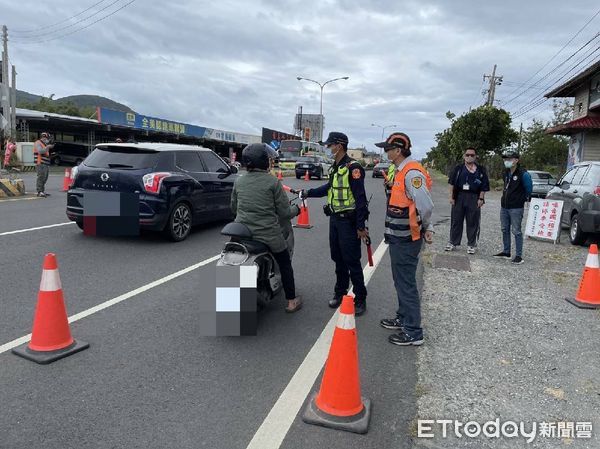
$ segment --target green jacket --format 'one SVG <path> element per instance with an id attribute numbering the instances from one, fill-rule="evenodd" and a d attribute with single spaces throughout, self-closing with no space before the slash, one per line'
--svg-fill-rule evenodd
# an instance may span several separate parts
<path id="1" fill-rule="evenodd" d="M 268 245 L 272 252 L 278 253 L 284 251 L 287 247 L 282 230 L 282 224 L 288 224 L 291 218 L 297 215 L 299 211 L 296 205 L 290 206 L 289 200 L 279 180 L 265 171 L 250 171 L 238 178 L 234 185 L 231 198 L 231 210 L 236 217 L 235 221 L 245 224 L 251 231 L 254 239 Z"/>

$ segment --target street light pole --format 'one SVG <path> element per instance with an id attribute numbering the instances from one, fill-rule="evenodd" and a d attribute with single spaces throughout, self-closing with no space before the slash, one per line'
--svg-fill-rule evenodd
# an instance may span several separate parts
<path id="1" fill-rule="evenodd" d="M 381 138 L 383 142 L 385 131 L 387 128 L 394 128 L 398 126 L 396 125 L 389 125 L 383 126 L 376 124 L 372 123 L 371 126 L 378 127 L 379 127 L 382 129 L 382 133 Z M 381 150 L 380 151 L 381 153 Z"/>
<path id="2" fill-rule="evenodd" d="M 311 79 L 300 77 L 298 75 L 297 80 L 299 81 L 303 80 L 312 82 L 316 84 L 320 87 L 320 137 L 319 141 L 323 141 L 323 92 L 325 85 L 333 82 L 339 80 L 348 80 L 349 78 L 348 76 L 336 78 L 327 81 L 322 83 Z"/>

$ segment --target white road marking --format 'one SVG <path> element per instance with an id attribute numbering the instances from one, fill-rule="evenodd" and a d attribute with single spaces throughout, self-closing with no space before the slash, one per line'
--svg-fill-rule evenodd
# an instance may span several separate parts
<path id="1" fill-rule="evenodd" d="M 32 197 L 26 197 L 10 199 L 3 199 L 5 198 L 0 199 L 0 203 L 20 201 L 29 200 L 40 200 L 44 198 L 42 198 L 36 196 Z"/>
<path id="2" fill-rule="evenodd" d="M 22 233 L 46 229 L 63 226 L 75 224 L 75 222 L 69 221 L 71 222 L 67 222 L 56 224 L 38 227 L 11 231 L 0 233 L 0 236 L 17 234 Z"/>
<path id="3" fill-rule="evenodd" d="M 326 360 L 339 313 L 336 311 L 325 327 L 315 343 L 261 425 L 248 445 L 246 449 L 279 449 L 302 405 L 312 389 L 313 385 L 322 369 Z M 364 269 L 365 285 L 369 282 L 372 276 L 382 259 L 389 246 L 382 241 L 373 255 L 374 263 L 373 268 L 367 265 Z"/>
<path id="4" fill-rule="evenodd" d="M 171 274 L 117 297 L 83 311 L 68 318 L 69 323 L 72 323 L 131 298 L 151 289 L 211 263 L 219 259 L 221 255 L 217 255 L 210 258 Z M 0 346 L 0 354 L 10 350 L 27 342 L 31 339 L 31 333 Z"/>

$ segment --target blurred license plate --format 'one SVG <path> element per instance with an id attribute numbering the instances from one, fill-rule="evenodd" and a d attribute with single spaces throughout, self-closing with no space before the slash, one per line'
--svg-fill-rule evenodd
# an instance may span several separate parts
<path id="1" fill-rule="evenodd" d="M 302 165 L 302 168 L 310 168 L 310 165 Z"/>

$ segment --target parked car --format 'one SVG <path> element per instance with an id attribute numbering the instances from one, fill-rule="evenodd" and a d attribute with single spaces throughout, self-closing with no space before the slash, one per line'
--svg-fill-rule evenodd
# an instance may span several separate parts
<path id="1" fill-rule="evenodd" d="M 238 168 L 229 166 L 212 150 L 201 147 L 171 144 L 137 143 L 99 144 L 94 150 L 75 170 L 73 183 L 67 194 L 67 216 L 83 230 L 83 200 L 85 192 L 92 191 L 127 192 L 139 194 L 139 219 L 140 229 L 162 231 L 173 241 L 183 241 L 189 234 L 193 225 L 205 222 L 231 219 L 230 199 Z"/>
<path id="2" fill-rule="evenodd" d="M 295 165 L 295 170 L 296 178 L 299 179 L 304 176 L 308 169 L 309 177 L 315 177 L 320 180 L 323 176 L 328 176 L 328 172 L 331 165 L 331 161 L 320 155 L 316 155 L 314 156 L 303 156 L 299 158 Z"/>
<path id="3" fill-rule="evenodd" d="M 556 184 L 556 179 L 550 173 L 542 171 L 537 171 L 527 170 L 532 179 L 533 184 L 532 197 L 545 198 L 547 194 Z"/>
<path id="4" fill-rule="evenodd" d="M 387 174 L 387 172 L 391 164 L 390 162 L 380 162 L 375 165 L 373 169 L 372 176 L 374 178 L 384 178 Z"/>
<path id="5" fill-rule="evenodd" d="M 69 165 L 78 165 L 89 155 L 89 151 L 87 145 L 72 143 L 60 142 L 56 142 L 51 153 L 51 160 L 54 165 L 68 164 Z"/>
<path id="6" fill-rule="evenodd" d="M 555 187 L 550 190 L 546 198 L 564 201 L 561 219 L 561 224 L 569 227 L 569 234 L 571 243 L 576 245 L 585 243 L 589 235 L 593 233 L 600 233 L 600 162 L 582 162 L 575 165 L 564 174 Z"/>

